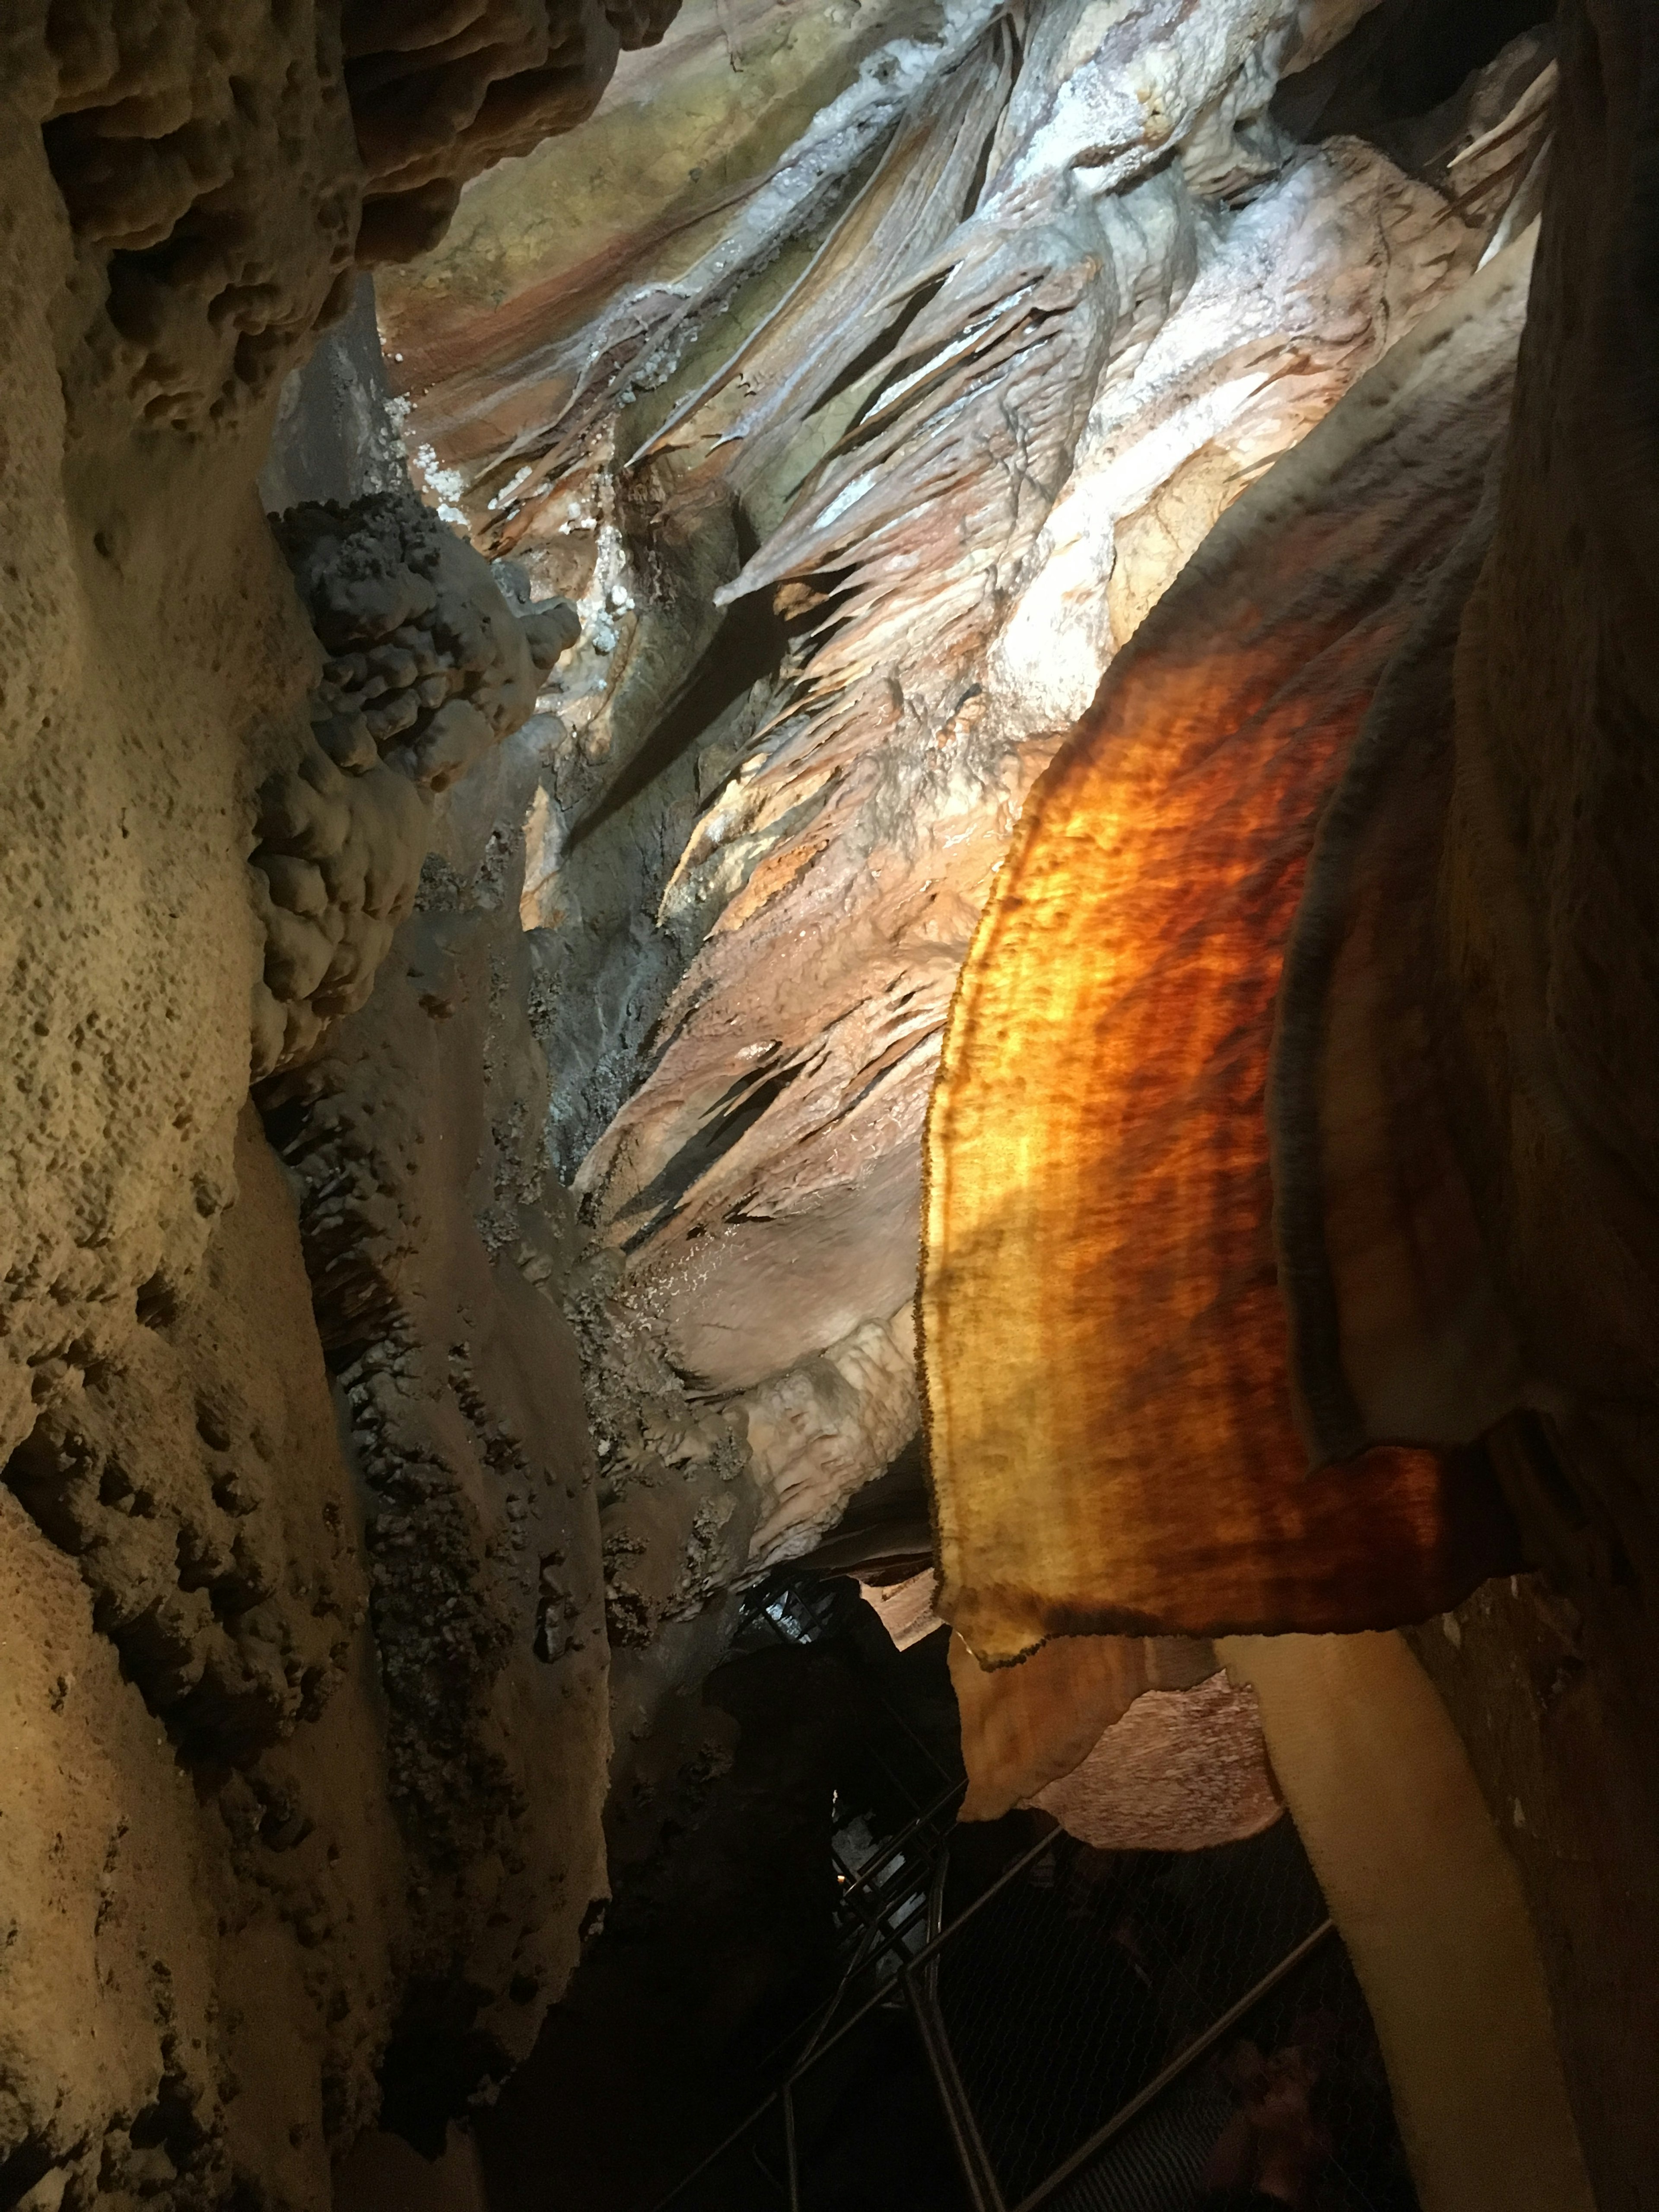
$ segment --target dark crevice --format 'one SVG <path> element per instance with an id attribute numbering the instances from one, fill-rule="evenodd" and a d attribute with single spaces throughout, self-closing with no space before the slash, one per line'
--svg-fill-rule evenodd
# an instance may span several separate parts
<path id="1" fill-rule="evenodd" d="M 1393 125 L 1425 113 L 1453 97 L 1472 73 L 1492 60 L 1513 38 L 1550 23 L 1553 9 L 1534 0 L 1382 0 L 1336 46 L 1313 65 L 1283 80 L 1271 104 L 1271 117 L 1293 137 L 1310 143 L 1338 135 L 1353 135 L 1388 148 Z"/>
<path id="2" fill-rule="evenodd" d="M 792 1066 L 771 1075 L 749 1075 L 731 1086 L 699 1131 L 673 1154 L 665 1165 L 623 1210 L 623 1219 L 645 1212 L 649 1218 L 623 1244 L 623 1251 L 631 1252 L 654 1235 L 696 1182 L 732 1150 L 776 1102 L 800 1071 Z"/>
<path id="3" fill-rule="evenodd" d="M 0 2160 L 0 2212 L 10 2212 L 58 2162 L 56 2155 L 40 2137 L 32 2136 Z"/>
<path id="4" fill-rule="evenodd" d="M 811 413 L 817 414 L 889 359 L 908 328 L 943 288 L 947 277 L 944 275 L 911 293 L 907 302 L 860 353 L 835 378 L 813 404 Z"/>
<path id="5" fill-rule="evenodd" d="M 380 2070 L 382 2129 L 398 2136 L 427 2159 L 436 2160 L 444 2152 L 449 2121 L 465 2114 L 471 2100 L 486 2084 L 501 2080 L 510 2070 L 510 2062 L 496 2039 L 472 2026 L 486 1992 L 459 1981 L 434 1981 L 416 1985 L 389 2042 Z"/>
<path id="6" fill-rule="evenodd" d="M 571 855 L 653 784 L 695 744 L 713 723 L 759 681 L 776 672 L 787 642 L 784 624 L 773 609 L 769 593 L 754 593 L 737 601 L 730 609 L 668 712 L 594 808 L 574 830 L 566 853 Z"/>

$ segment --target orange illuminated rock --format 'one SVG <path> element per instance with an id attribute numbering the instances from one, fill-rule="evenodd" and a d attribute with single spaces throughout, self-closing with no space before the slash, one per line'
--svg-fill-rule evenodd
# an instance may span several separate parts
<path id="1" fill-rule="evenodd" d="M 1307 441 L 1231 511 L 1109 673 L 1097 701 L 1033 793 L 959 984 L 930 1115 L 921 1315 L 944 1613 L 981 1658 L 1013 1658 L 1050 1636 L 1352 1629 L 1423 1617 L 1512 1561 L 1512 1534 L 1483 1456 L 1388 1447 L 1310 1477 L 1291 1398 L 1288 1331 L 1275 1255 L 1265 1091 L 1281 969 L 1316 827 L 1387 662 L 1423 611 L 1432 578 L 1470 521 L 1505 417 L 1528 277 L 1524 247 L 1500 258 L 1392 351 Z"/>
<path id="2" fill-rule="evenodd" d="M 963 1755 L 969 1784 L 960 1817 L 989 1820 L 1031 1799 L 1085 1763 L 1144 1692 L 1185 1690 L 1213 1674 L 1218 1663 L 1208 1644 L 1178 1638 L 1069 1637 L 1053 1638 L 1018 1666 L 988 1669 L 979 1666 L 958 1635 L 951 1639 L 950 1669 L 959 1714 Z"/>

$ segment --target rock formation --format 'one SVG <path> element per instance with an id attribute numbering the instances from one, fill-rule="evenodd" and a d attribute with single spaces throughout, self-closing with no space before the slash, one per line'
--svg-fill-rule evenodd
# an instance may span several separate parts
<path id="1" fill-rule="evenodd" d="M 1503 258 L 1400 344 L 1272 476 L 1236 504 L 1126 651 L 1025 816 L 959 991 L 933 1120 L 923 1314 L 945 1610 L 976 1652 L 1007 1660 L 1049 1633 L 1207 1633 L 1273 1625 L 1353 1631 L 1438 1611 L 1519 1560 L 1490 1475 L 1403 1449 L 1310 1481 L 1292 1413 L 1264 1101 L 1280 969 L 1315 831 L 1364 705 L 1395 648 L 1432 617 L 1431 577 L 1470 520 L 1503 428 L 1528 270 Z"/>
<path id="2" fill-rule="evenodd" d="M 1512 1516 L 1539 1520 L 1540 1488 L 1505 1474 L 1513 1440 L 1472 1448 L 1517 1369 L 1492 1301 L 1397 1264 L 1382 1287 L 1442 1302 L 1380 1311 L 1377 1353 L 1454 1320 L 1463 1336 L 1415 1385 L 1462 1392 L 1478 1351 L 1484 1392 L 1455 1419 L 1347 1428 L 1347 1471 L 1307 1484 L 1297 1395 L 1334 1337 L 1278 1302 L 1266 1089 L 1279 974 L 1324 797 L 1370 756 L 1356 734 L 1392 655 L 1402 728 L 1437 648 L 1431 580 L 1475 516 L 1505 425 L 1534 222 L 1552 173 L 1557 70 L 1548 34 L 1517 10 L 1456 27 L 1405 6 L 1211 21 L 1200 52 L 1142 15 L 1103 45 L 1080 11 L 1042 11 L 1021 33 L 955 12 L 938 34 L 843 50 L 823 124 L 782 151 L 770 79 L 724 92 L 754 133 L 712 174 L 699 160 L 720 46 L 698 45 L 675 118 L 688 157 L 650 167 L 607 231 L 580 143 L 538 157 L 539 190 L 566 178 L 588 226 L 568 245 L 531 218 L 504 178 L 472 201 L 467 246 L 384 297 L 428 481 L 487 547 L 585 599 L 599 641 L 568 672 L 567 729 L 532 811 L 526 913 L 548 988 L 538 1014 L 555 1068 L 552 1146 L 615 1259 L 602 1371 L 635 1360 L 659 1436 L 725 1414 L 742 1478 L 630 1444 L 607 1512 L 630 1559 L 684 1546 L 705 1498 L 750 1567 L 817 1552 L 915 1429 L 908 1338 L 923 1109 L 957 967 L 1025 798 L 1106 673 L 1108 690 L 1027 814 L 960 997 L 933 1125 L 926 1324 L 948 1352 L 929 1371 L 946 1604 L 980 1649 L 1008 1656 L 1055 1630 L 1354 1626 L 1430 1614 L 1522 1557 Z M 1589 1564 L 1608 1506 L 1557 1510 L 1547 1540 Z M 1038 935 L 1025 866 L 1052 840 L 1054 935 Z M 1389 973 L 1407 973 L 1425 908 L 1375 874 L 1401 907 Z M 1098 902 L 1081 907 L 1056 797 L 1071 776 L 1071 848 L 1096 860 Z M 1171 716 L 1207 746 L 1208 798 L 1166 746 Z M 607 158 L 640 143 L 645 94 L 612 114 Z M 1472 1250 L 1468 1201 L 1432 1230 Z M 1425 860 L 1403 829 L 1375 866 Z M 1066 1493 L 1054 1521 L 1030 1510 L 1036 1485 Z M 671 41 L 649 98 L 675 99 Z M 1058 994 L 1069 959 L 1096 998 Z"/>
<path id="3" fill-rule="evenodd" d="M 1590 1678 L 1559 1727 L 1607 1763 L 1607 1795 L 1650 1765 L 1646 1422 L 1644 1106 L 1626 1055 L 1645 1028 L 1645 866 L 1628 842 L 1643 808 L 1648 622 L 1633 547 L 1649 428 L 1629 370 L 1651 304 L 1637 208 L 1650 42 L 1633 13 L 1561 20 L 1558 137 L 1511 407 L 1493 375 L 1519 325 L 1501 306 L 1506 254 L 1418 330 L 1216 531 L 1123 657 L 1034 797 L 964 970 L 930 1128 L 930 1206 L 922 1313 L 947 1617 L 987 1656 L 1008 1658 L 1055 1629 L 1216 1631 L 1237 1608 L 1325 1628 L 1416 1620 L 1526 1553 L 1570 1595 L 1571 1666 L 1512 1712 L 1526 1759 L 1574 1670 Z M 1583 1947 L 1547 1954 L 1593 2179 L 1609 2202 L 1641 2202 L 1648 2124 L 1610 2118 L 1589 1956 L 1601 1905 L 1532 1862 L 1540 1918 L 1580 1926 Z M 1394 426 L 1389 474 L 1426 534 L 1392 571 L 1389 496 L 1331 502 L 1329 548 L 1363 513 L 1366 545 L 1323 562 L 1293 550 L 1384 413 L 1408 394 L 1415 423 Z M 1393 1587 L 1388 1483 L 1432 1486 L 1418 1560 Z M 1457 1670 L 1434 1656 L 1498 1806 L 1501 1757 Z M 1656 1834 L 1651 1802 L 1602 1844 L 1634 1897 Z M 1629 464 L 1605 480 L 1584 431 L 1590 385 Z M 1498 1608 L 1519 1672 L 1539 1639 L 1516 1584 Z M 1645 2014 L 1650 1936 L 1641 1914 L 1620 2008 Z M 1464 388 L 1491 427 L 1435 406 L 1458 386 L 1460 353 L 1487 363 Z M 1272 664 L 1277 639 L 1304 624 L 1288 690 Z"/>
<path id="4" fill-rule="evenodd" d="M 745 181 L 746 146 L 724 170 L 725 212 L 664 161 L 599 259 L 550 234 L 501 179 L 477 200 L 465 267 L 453 252 L 382 296 L 428 479 L 478 538 L 590 608 L 606 665 L 568 672 L 564 738 L 531 815 L 527 906 L 548 987 L 539 1025 L 555 1073 L 553 1151 L 621 1261 L 623 1304 L 699 1405 L 723 1405 L 747 1436 L 754 1568 L 810 1550 L 916 1433 L 911 1324 L 922 1115 L 954 976 L 1025 792 L 1139 617 L 1227 504 L 1528 211 L 1506 164 L 1523 148 L 1528 175 L 1547 130 L 1547 51 L 1525 34 L 1462 84 L 1413 146 L 1415 175 L 1358 138 L 1298 145 L 1271 108 L 1279 72 L 1339 49 L 1346 18 L 1219 15 L 1201 53 L 1147 21 L 1097 46 L 1086 10 L 1046 10 L 1018 48 L 1005 24 L 952 14 L 936 40 L 844 55 L 838 97 L 793 148 Z M 537 190 L 594 195 L 577 142 L 538 161 Z M 660 115 L 677 41 L 669 41 L 640 114 Z M 606 160 L 639 143 L 641 124 L 617 111 Z M 681 27 L 694 86 L 707 87 L 692 16 Z M 706 89 L 674 113 L 695 148 Z M 1151 109 L 1128 88 L 1169 78 Z M 496 272 L 487 306 L 467 271 Z"/>
<path id="5" fill-rule="evenodd" d="M 1399 1623 L 1457 1607 L 1418 1636 L 1501 1825 L 1516 1771 L 1549 1839 L 1521 1864 L 1603 2212 L 1642 2203 L 1644 2100 L 1605 2021 L 1636 2016 L 1613 1902 L 1659 1849 L 1632 1743 L 1647 1699 L 1645 887 L 1645 176 L 1651 45 L 1633 4 L 1566 9 L 1559 40 L 1526 0 L 690 0 L 678 26 L 650 0 L 23 2 L 0 21 L 0 619 L 8 1015 L 0 1364 L 0 2206 L 321 2212 L 352 2143 L 380 2125 L 427 2154 L 527 2056 L 613 1886 L 619 1929 L 646 1931 L 683 1868 L 748 1863 L 775 1715 L 702 1705 L 747 1583 L 779 1565 L 896 1579 L 939 1555 L 975 1815 L 1036 1802 L 1110 1847 L 1213 1843 L 1277 1814 L 1256 1694 L 1219 1669 L 1212 1634 Z M 1607 1879 L 1564 1875 L 1605 1781 Z M 811 1881 L 824 1762 L 789 1783 Z M 732 1936 L 719 2022 L 736 2036 L 747 1970 Z M 648 1957 L 604 2014 L 618 2049 Z M 684 1911 L 685 1982 L 715 1940 Z M 370 269 L 397 398 L 384 404 Z"/>
<path id="6" fill-rule="evenodd" d="M 0 1316 L 6 1600 L 0 1887 L 4 1896 L 0 2201 L 16 2205 L 327 2206 L 332 2160 L 402 2094 L 426 2124 L 526 2049 L 605 1878 L 599 1820 L 607 1744 L 599 1544 L 579 1376 L 568 1327 L 536 1280 L 551 1272 L 524 1002 L 516 891 L 492 834 L 435 793 L 524 720 L 574 623 L 567 611 L 510 607 L 481 562 L 386 477 L 367 504 L 291 513 L 280 548 L 254 495 L 283 377 L 354 297 L 357 268 L 431 241 L 465 176 L 591 107 L 618 47 L 660 32 L 648 15 L 533 7 L 478 15 L 184 4 L 22 9 L 0 24 L 6 816 L 5 1298 Z M 427 999 L 400 998 L 399 1070 L 419 1065 L 419 1100 L 374 1091 L 372 1039 L 340 1073 L 315 1055 L 368 994 L 398 925 L 428 945 Z M 364 1271 L 416 1240 L 425 1276 L 353 1304 L 318 1251 L 349 1219 Z M 307 1063 L 307 1093 L 267 1099 L 297 1168 L 285 1176 L 249 1103 L 249 1081 Z M 501 909 L 502 944 L 487 948 L 477 917 Z M 483 1181 L 447 1170 L 464 1144 Z"/>

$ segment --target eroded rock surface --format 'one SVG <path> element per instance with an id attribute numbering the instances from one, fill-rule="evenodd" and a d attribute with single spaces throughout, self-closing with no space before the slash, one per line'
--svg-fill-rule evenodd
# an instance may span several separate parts
<path id="1" fill-rule="evenodd" d="M 78 1401 L 41 1422 L 0 1486 L 5 1609 L 0 1884 L 6 1898 L 5 2032 L 0 2069 L 0 2172 L 15 2202 L 39 2184 L 70 2205 L 163 2200 L 189 2209 L 253 2200 L 311 2207 L 328 2203 L 330 2155 L 375 2116 L 380 2048 L 397 1996 L 404 1926 L 403 1850 L 388 1800 L 359 1512 L 313 1328 L 291 1197 L 250 1109 L 236 1142 L 237 1188 L 191 1289 L 146 1322 Z"/>
<path id="2" fill-rule="evenodd" d="M 1176 28 L 1151 10 L 1115 21 L 1064 3 L 1038 10 L 1023 39 L 969 8 L 842 61 L 843 89 L 758 180 L 734 156 L 725 213 L 700 196 L 708 30 L 694 8 L 653 58 L 641 86 L 687 149 L 678 179 L 663 155 L 605 238 L 557 239 L 534 209 L 561 177 L 586 208 L 595 185 L 574 148 L 468 197 L 461 220 L 491 277 L 444 256 L 387 287 L 385 311 L 427 476 L 483 545 L 582 601 L 591 640 L 562 671 L 562 737 L 532 806 L 526 910 L 544 983 L 537 1019 L 555 1073 L 551 1146 L 620 1270 L 609 1303 L 658 1361 L 658 1402 L 726 1411 L 747 1443 L 750 1570 L 811 1550 L 916 1432 L 913 1337 L 922 1119 L 954 981 L 1027 792 L 1116 653 L 1226 507 L 1522 222 L 1549 125 L 1548 42 L 1538 34 L 1460 57 L 1417 135 L 1350 94 L 1352 10 L 1213 10 Z M 1323 112 L 1342 94 L 1371 134 L 1297 141 L 1274 102 L 1317 62 Z M 740 95 L 757 134 L 782 130 L 791 112 L 769 82 Z M 688 1543 L 703 1478 L 685 1474 L 678 1524 Z M 612 143 L 642 128 L 623 76 Z M 657 1542 L 630 1525 L 625 1469 L 615 1511 L 622 1542 Z M 660 1530 L 672 1475 L 653 1479 L 652 1528 Z"/>
<path id="3" fill-rule="evenodd" d="M 485 564 L 403 488 L 341 504 L 305 504 L 284 511 L 275 527 L 313 629 L 330 658 L 312 695 L 310 740 L 295 767 L 273 775 L 260 789 L 252 868 L 266 945 L 263 984 L 255 986 L 252 1066 L 256 1080 L 312 1053 L 329 1021 L 365 1005 L 395 930 L 410 912 L 432 832 L 427 796 L 443 791 L 531 715 L 541 678 L 578 636 L 578 621 L 567 602 L 552 601 L 520 622 L 499 593 Z"/>
<path id="4" fill-rule="evenodd" d="M 0 1390 L 6 1627 L 0 1675 L 0 1832 L 6 1937 L 0 1969 L 0 2202 L 322 2209 L 331 2164 L 401 2081 L 441 2114 L 525 2046 L 605 1877 L 597 1817 L 607 1737 L 595 1534 L 583 1520 L 581 1398 L 564 1324 L 522 1270 L 495 1287 L 465 1172 L 439 1176 L 467 1228 L 431 1241 L 430 1339 L 387 1309 L 359 1351 L 420 1352 L 444 1397 L 426 1426 L 400 1406 L 408 1382 L 362 1372 L 405 1418 L 392 1435 L 361 1399 L 338 1424 L 289 1185 L 246 1107 L 250 1069 L 290 1068 L 362 1000 L 416 890 L 446 785 L 525 717 L 570 624 L 526 633 L 478 560 L 409 502 L 294 526 L 305 605 L 255 494 L 282 379 L 353 297 L 358 266 L 431 242 L 464 177 L 591 107 L 619 44 L 659 29 L 648 13 L 530 6 L 491 15 L 163 1 L 156 9 L 13 8 L 0 26 L 0 458 L 6 1007 Z M 527 1097 L 537 1079 L 521 1005 L 475 945 L 460 960 L 497 1055 Z M 430 1090 L 433 1152 L 484 1140 L 481 1059 Z M 476 1204 L 531 1221 L 535 1193 L 513 1169 Z M 556 1793 L 525 1787 L 523 1761 L 563 1778 Z M 314 623 L 349 663 L 317 688 L 325 655 Z M 574 1657 L 543 1661 L 556 1616 Z M 406 1167 L 382 1146 L 373 1164 L 394 1186 Z M 374 1448 L 367 1503 L 353 1460 Z"/>
<path id="5" fill-rule="evenodd" d="M 620 1862 L 649 1864 L 671 1791 L 710 1747 L 687 1693 L 722 1653 L 734 1584 L 841 1530 L 907 1560 L 928 1541 L 902 1515 L 862 1532 L 848 1506 L 912 1465 L 921 1121 L 955 979 L 1029 791 L 1097 683 L 1224 509 L 1532 218 L 1548 165 L 1554 81 L 1547 38 L 1518 20 L 1396 96 L 1352 4 L 1119 10 L 1050 0 L 1015 28 L 988 7 L 694 5 L 579 161 L 536 143 L 591 108 L 617 51 L 661 33 L 650 8 L 518 0 L 489 10 L 164 3 L 152 16 L 55 6 L 9 17 L 0 44 L 5 619 L 8 1040 L 4 1429 L 9 1777 L 0 1837 L 18 1936 L 1 1958 L 0 2178 L 42 2203 L 321 2207 L 330 2161 L 378 2112 L 420 2141 L 527 2049 L 605 1882 L 601 1801 Z M 387 478 L 296 488 L 277 544 L 252 493 L 283 376 L 353 297 L 358 270 L 429 248 L 469 179 L 502 153 L 531 155 L 461 202 L 459 247 L 387 289 L 422 476 L 470 554 Z M 279 1170 L 246 1116 L 249 1040 Z"/>
<path id="6" fill-rule="evenodd" d="M 526 1018 L 529 952 L 519 927 L 514 860 L 493 840 L 504 781 L 527 783 L 521 746 L 458 785 L 440 809 L 416 912 L 398 933 L 389 970 L 367 1008 L 341 1024 L 319 1055 L 259 1089 L 267 1127 L 295 1182 L 300 1228 L 321 1339 L 337 1373 L 364 1492 L 370 1612 L 384 1692 L 390 1796 L 420 1871 L 411 1893 L 411 1972 L 386 2063 L 389 2120 L 435 2153 L 447 2117 L 487 2075 L 501 2073 L 528 2048 L 545 2003 L 570 1972 L 582 1919 L 606 1887 L 599 1821 L 609 1750 L 603 1575 L 594 1474 L 574 1342 L 549 1292 L 568 1272 L 570 1233 L 548 1190 L 536 1091 L 546 1076 Z"/>
<path id="7" fill-rule="evenodd" d="M 1190 1690 L 1145 1691 L 1075 1770 L 1045 1786 L 1033 1801 L 1071 1834 L 1100 1850 L 1212 1849 L 1258 1834 L 1281 1817 L 1284 1807 L 1274 1785 L 1252 1692 L 1234 1686 L 1219 1670 Z"/>

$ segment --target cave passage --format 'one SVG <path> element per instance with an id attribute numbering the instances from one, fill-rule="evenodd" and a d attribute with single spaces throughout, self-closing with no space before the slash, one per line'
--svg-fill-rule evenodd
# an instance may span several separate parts
<path id="1" fill-rule="evenodd" d="M 1418 2205 L 1364 1999 L 1290 1818 L 1281 1811 L 1254 1837 L 1197 1851 L 1108 1850 L 1078 1841 L 1039 1811 L 964 1827 L 954 1822 L 963 1785 L 941 1626 L 898 1653 L 854 1582 L 781 1577 L 757 1589 L 707 1698 L 743 1719 L 747 1758 L 774 1777 L 766 1831 L 728 1826 L 723 1861 L 681 1838 L 653 1878 L 652 1960 L 680 1954 L 678 2002 L 658 1985 L 656 2030 L 679 2054 L 664 2066 L 645 2040 L 639 1929 L 624 1917 L 598 1939 L 534 2055 L 478 2131 L 491 2202 L 530 2205 L 550 2153 L 626 2209 L 932 2207 L 1146 2206 L 1149 2212 L 1223 2201 L 1255 2157 L 1262 2128 L 1279 2128 L 1304 2201 L 1389 2211 Z M 767 1958 L 767 1994 L 723 2041 L 705 2039 L 739 1948 Z M 705 2025 L 694 2063 L 682 2044 L 688 1999 Z M 740 1764 L 721 1784 L 735 1795 L 765 1785 Z M 805 1789 L 788 1824 L 777 1778 Z M 1276 2090 L 1290 2113 L 1262 2120 Z"/>
<path id="2" fill-rule="evenodd" d="M 1659 9 L 1643 0 L 3 0 L 0 63 L 0 2212 L 1659 2212 Z"/>

